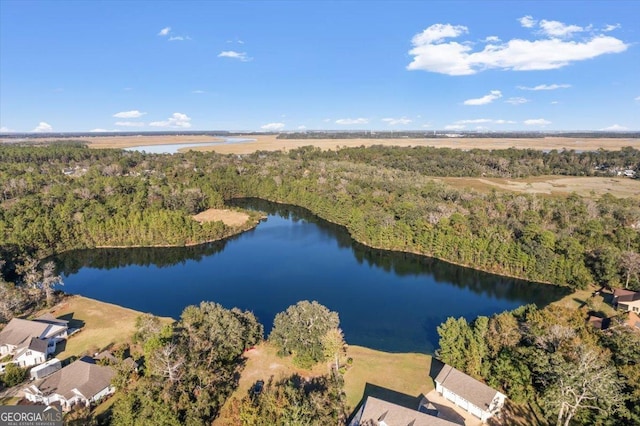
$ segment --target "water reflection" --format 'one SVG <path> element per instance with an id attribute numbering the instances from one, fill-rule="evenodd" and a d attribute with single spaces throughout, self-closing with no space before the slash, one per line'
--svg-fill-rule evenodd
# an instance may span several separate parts
<path id="1" fill-rule="evenodd" d="M 185 306 L 207 300 L 254 311 L 269 332 L 275 314 L 301 299 L 316 300 L 339 312 L 346 339 L 350 343 L 393 352 L 432 352 L 437 343 L 436 327 L 450 316 L 472 319 L 479 315 L 489 315 L 529 303 L 543 306 L 565 295 L 564 289 L 484 273 L 422 256 L 372 249 L 353 241 L 343 227 L 323 221 L 304 209 L 254 199 L 234 201 L 233 205 L 260 210 L 269 214 L 268 219 L 255 229 L 224 241 L 184 248 L 103 249 L 69 252 L 55 258 L 65 278 L 65 290 L 143 311 L 177 318 Z"/>

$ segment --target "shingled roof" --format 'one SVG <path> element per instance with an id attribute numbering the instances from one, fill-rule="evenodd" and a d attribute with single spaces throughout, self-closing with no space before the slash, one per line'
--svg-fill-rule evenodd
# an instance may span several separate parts
<path id="1" fill-rule="evenodd" d="M 430 415 L 398 405 L 393 403 L 369 396 L 365 401 L 363 411 L 359 423 L 362 425 L 367 424 L 378 425 L 382 422 L 387 425 L 392 426 L 459 426 L 458 424 Z"/>
<path id="2" fill-rule="evenodd" d="M 32 337 L 41 337 L 51 325 L 46 323 L 21 319 L 17 318 L 13 318 L 0 333 L 0 345 L 4 345 L 6 344 L 18 347 L 26 346 L 29 344 Z"/>
<path id="3" fill-rule="evenodd" d="M 89 399 L 110 385 L 111 381 L 115 374 L 114 370 L 110 367 L 97 365 L 88 357 L 84 357 L 72 363 L 66 367 L 54 373 L 48 377 L 34 383 L 34 384 L 44 395 L 59 394 L 69 399 L 76 395 L 75 390 L 88 399 Z"/>
<path id="4" fill-rule="evenodd" d="M 445 388 L 453 392 L 483 410 L 488 410 L 498 391 L 456 369 L 449 365 L 445 365 L 436 378 L 435 381 L 439 383 Z"/>
<path id="5" fill-rule="evenodd" d="M 640 292 L 633 291 L 624 289 L 615 289 L 614 292 L 614 297 L 617 302 L 628 302 L 640 300 Z"/>

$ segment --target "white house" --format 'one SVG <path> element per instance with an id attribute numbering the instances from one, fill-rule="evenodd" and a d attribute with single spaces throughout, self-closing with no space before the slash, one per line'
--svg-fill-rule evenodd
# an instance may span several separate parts
<path id="1" fill-rule="evenodd" d="M 60 341 L 66 339 L 68 327 L 67 321 L 56 319 L 49 314 L 43 316 L 33 320 L 26 320 L 17 318 L 13 318 L 0 333 L 0 358 L 9 355 L 13 356 L 12 362 L 22 367 L 29 367 L 45 362 L 48 355 L 54 353 L 56 349 L 56 344 Z"/>
<path id="2" fill-rule="evenodd" d="M 506 396 L 496 390 L 450 366 L 445 364 L 443 368 L 435 379 L 436 387 L 436 391 L 448 400 L 485 422 L 491 417 L 499 413 L 505 402 Z"/>
<path id="3" fill-rule="evenodd" d="M 633 291 L 624 289 L 615 289 L 613 295 L 614 293 L 613 303 L 616 308 L 625 312 L 631 312 L 640 313 L 640 292 Z"/>
<path id="4" fill-rule="evenodd" d="M 96 365 L 91 358 L 84 357 L 59 370 L 45 378 L 34 382 L 24 390 L 25 398 L 32 402 L 48 405 L 59 403 L 63 410 L 67 411 L 77 404 L 81 404 L 87 406 L 115 392 L 115 388 L 110 383 L 116 373 L 111 367 Z"/>
<path id="5" fill-rule="evenodd" d="M 373 397 L 368 396 L 351 420 L 348 426 L 449 426 L 459 426 L 458 424 L 434 416 L 426 413 Z"/>

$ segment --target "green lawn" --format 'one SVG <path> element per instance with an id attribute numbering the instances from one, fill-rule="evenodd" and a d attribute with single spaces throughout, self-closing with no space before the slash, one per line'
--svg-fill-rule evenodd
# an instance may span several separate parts
<path id="1" fill-rule="evenodd" d="M 432 357 L 426 354 L 408 353 L 388 353 L 357 346 L 349 346 L 347 355 L 353 359 L 353 364 L 344 375 L 348 410 L 353 410 L 361 400 L 367 387 L 368 394 L 372 393 L 382 397 L 385 393 L 384 388 L 393 391 L 389 394 L 400 393 L 415 397 L 421 394 L 425 395 L 434 388 L 433 380 L 429 375 Z"/>
<path id="2" fill-rule="evenodd" d="M 69 328 L 80 327 L 80 331 L 68 338 L 67 342 L 59 345 L 59 351 L 55 356 L 63 361 L 73 356 L 78 357 L 93 351 L 100 350 L 116 345 L 130 342 L 132 336 L 135 330 L 135 319 L 142 314 L 133 310 L 79 296 L 72 296 L 67 298 L 48 312 L 56 317 L 65 319 L 70 321 Z"/>

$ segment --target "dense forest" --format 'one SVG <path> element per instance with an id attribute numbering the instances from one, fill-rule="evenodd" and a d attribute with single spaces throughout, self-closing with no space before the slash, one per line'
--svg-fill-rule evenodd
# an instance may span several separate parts
<path id="1" fill-rule="evenodd" d="M 238 232 L 218 222 L 200 224 L 190 218 L 196 213 L 238 197 L 257 197 L 301 206 L 327 220 L 345 226 L 354 239 L 368 246 L 421 254 L 496 273 L 577 288 L 593 283 L 634 288 L 639 285 L 636 256 L 640 247 L 640 206 L 637 198 L 622 199 L 607 195 L 597 198 L 548 196 L 454 188 L 431 176 L 519 177 L 546 174 L 580 175 L 593 174 L 596 167 L 628 167 L 639 169 L 640 151 L 628 148 L 618 152 L 540 152 L 528 150 L 472 151 L 426 148 L 350 148 L 330 152 L 307 146 L 287 153 L 263 152 L 242 156 L 192 152 L 174 155 L 158 155 L 112 150 L 93 150 L 74 144 L 54 144 L 46 147 L 7 145 L 0 147 L 0 254 L 5 261 L 4 274 L 9 280 L 27 256 L 39 258 L 73 249 L 115 246 L 182 246 L 220 239 Z"/>
<path id="2" fill-rule="evenodd" d="M 349 148 L 330 152 L 307 146 L 288 152 L 259 152 L 245 156 L 192 152 L 168 156 L 111 150 L 92 150 L 78 144 L 56 143 L 46 146 L 1 145 L 0 150 L 0 318 L 3 322 L 37 303 L 51 303 L 52 289 L 59 281 L 52 263 L 40 262 L 51 255 L 74 249 L 115 246 L 185 246 L 222 239 L 241 231 L 218 222 L 199 224 L 191 216 L 210 207 L 223 207 L 235 198 L 254 197 L 301 206 L 322 218 L 345 227 L 354 239 L 368 246 L 425 255 L 487 271 L 577 289 L 592 284 L 640 289 L 640 203 L 637 197 L 551 196 L 452 187 L 437 177 L 446 176 L 522 177 L 546 175 L 586 176 L 620 168 L 640 170 L 640 151 L 628 148 L 618 152 L 541 152 L 526 150 L 472 151 L 426 148 Z M 639 421 L 637 338 L 618 327 L 606 333 L 587 328 L 582 311 L 528 307 L 469 323 L 451 319 L 441 326 L 440 358 L 504 391 L 515 402 L 535 402 L 543 411 L 541 416 L 565 425 L 573 421 L 602 424 Z M 214 418 L 234 386 L 240 352 L 262 338 L 262 328 L 250 313 L 205 304 L 187 309 L 178 323 L 163 328 L 152 317 L 140 320 L 138 340 L 144 347 L 148 375 L 130 385 L 128 376 L 119 375 L 120 387 L 129 389 L 113 408 L 114 424 L 137 423 L 200 424 Z M 335 403 L 341 387 L 328 376 L 309 388 L 296 377 L 266 384 L 264 404 L 245 399 L 232 404 L 235 415 L 245 419 L 274 416 L 274 406 L 294 409 L 304 402 L 307 411 L 337 418 L 343 414 Z M 288 326 L 305 316 L 293 307 L 280 315 L 272 341 L 283 354 L 295 354 L 298 365 L 308 366 L 339 352 L 344 344 L 333 314 L 327 311 L 326 325 L 311 337 L 289 337 L 297 330 Z M 581 378 L 594 376 L 600 381 L 591 384 L 585 398 L 596 398 L 596 409 L 562 397 L 575 393 Z M 201 366 L 212 366 L 216 375 L 206 375 Z M 221 243 L 209 245 L 205 251 L 219 251 Z M 260 216 L 252 213 L 249 228 Z M 295 345 L 308 341 L 306 349 Z"/>

